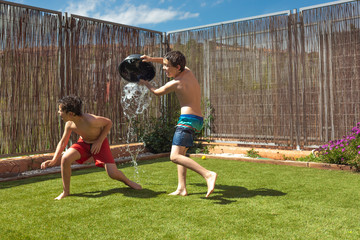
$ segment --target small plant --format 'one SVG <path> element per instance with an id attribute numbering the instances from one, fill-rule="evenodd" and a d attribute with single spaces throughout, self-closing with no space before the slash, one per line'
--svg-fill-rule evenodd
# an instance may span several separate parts
<path id="1" fill-rule="evenodd" d="M 190 153 L 194 153 L 198 154 L 201 153 L 205 154 L 209 154 L 211 148 L 212 150 L 213 146 L 203 144 L 203 142 L 205 142 L 209 143 L 211 138 L 210 134 L 211 132 L 212 127 L 212 123 L 214 119 L 213 115 L 214 111 L 214 109 L 211 104 L 210 100 L 208 98 L 204 98 L 204 99 L 202 103 L 202 107 L 204 110 L 204 114 L 205 112 L 203 123 L 203 127 L 200 133 L 196 133 L 194 137 L 194 141 L 201 138 L 201 140 L 197 142 L 194 142 L 194 146 L 190 148 L 187 152 Z"/>
<path id="2" fill-rule="evenodd" d="M 201 153 L 206 154 L 210 154 L 210 149 L 214 148 L 214 146 L 208 145 L 203 144 L 203 141 L 197 141 L 199 142 L 194 142 L 194 146 L 190 148 L 189 147 L 188 153 L 194 153 L 199 154 Z M 210 141 L 209 139 L 205 139 L 205 140 L 208 144 Z"/>
<path id="3" fill-rule="evenodd" d="M 254 158 L 258 158 L 261 156 L 257 153 L 260 153 L 252 148 L 251 150 L 247 150 L 246 152 L 246 156 L 249 157 Z"/>
<path id="4" fill-rule="evenodd" d="M 309 162 L 321 162 L 320 158 L 316 156 L 312 153 L 309 155 L 304 157 L 300 157 L 296 159 L 296 161 Z"/>
<path id="5" fill-rule="evenodd" d="M 283 160 L 287 160 L 296 161 L 296 158 L 295 157 L 287 156 L 284 154 L 283 156 Z"/>
<path id="6" fill-rule="evenodd" d="M 215 111 L 209 99 L 207 98 L 206 97 L 202 103 L 202 108 L 204 108 L 204 114 L 205 112 L 204 118 L 203 127 L 200 135 L 206 137 L 211 137 L 207 134 L 211 133 L 212 128 L 212 124 L 214 120 L 214 111 Z"/>

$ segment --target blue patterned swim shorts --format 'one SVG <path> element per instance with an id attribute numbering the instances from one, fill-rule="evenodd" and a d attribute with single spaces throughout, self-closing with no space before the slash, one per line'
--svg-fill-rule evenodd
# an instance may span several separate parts
<path id="1" fill-rule="evenodd" d="M 192 129 L 194 132 L 198 133 L 201 131 L 203 124 L 203 117 L 198 116 L 190 114 L 183 114 L 181 115 L 180 116 L 177 125 L 179 127 L 183 127 Z"/>
<path id="2" fill-rule="evenodd" d="M 177 124 L 177 126 L 173 139 L 172 145 L 189 147 L 193 146 L 193 141 L 194 133 L 196 132 L 200 132 L 203 125 L 203 118 L 195 115 L 186 114 L 184 115 L 185 114 L 181 115 Z"/>

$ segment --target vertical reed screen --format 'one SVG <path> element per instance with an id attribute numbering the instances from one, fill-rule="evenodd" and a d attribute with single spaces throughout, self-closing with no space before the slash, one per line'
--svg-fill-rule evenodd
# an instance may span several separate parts
<path id="1" fill-rule="evenodd" d="M 337 139 L 348 133 L 360 118 L 360 1 L 331 3 L 327 6 L 303 10 L 298 13 L 273 15 L 169 33 L 163 40 L 162 33 L 73 15 L 16 4 L 0 1 L 0 155 L 54 151 L 63 129 L 63 122 L 58 118 L 56 99 L 72 93 L 83 98 L 85 111 L 111 118 L 114 124 L 109 139 L 112 144 L 124 143 L 129 122 L 124 116 L 121 101 L 125 82 L 120 78 L 117 67 L 128 55 L 136 53 L 160 56 L 164 54 L 162 50 L 164 40 L 169 50 L 180 50 L 187 56 L 187 64 L 194 72 L 202 87 L 204 116 L 213 118 L 207 132 L 213 138 L 248 143 L 258 143 L 287 147 L 319 145 L 327 141 Z M 161 98 L 154 97 L 148 111 L 136 119 L 145 124 L 151 116 L 172 115 L 177 109 L 174 94 Z M 157 64 L 155 86 L 164 83 L 161 66 Z"/>
<path id="2" fill-rule="evenodd" d="M 19 154 L 54 151 L 62 133 L 64 124 L 59 118 L 57 113 L 58 109 L 57 100 L 65 95 L 74 94 L 80 96 L 84 101 L 84 111 L 108 117 L 114 122 L 109 138 L 110 144 L 120 144 L 126 141 L 128 119 L 124 118 L 121 104 L 122 88 L 126 83 L 121 79 L 117 69 L 121 61 L 129 55 L 136 53 L 154 55 L 161 55 L 162 41 L 162 33 L 128 26 L 75 16 L 68 17 L 59 12 L 35 8 L 18 4 L 0 1 L 0 130 L 0 155 Z M 149 116 L 159 115 L 160 104 L 155 100 L 146 113 L 137 119 L 146 123 Z M 162 80 L 159 67 L 155 82 Z M 77 140 L 75 136 L 71 140 Z"/>
<path id="3" fill-rule="evenodd" d="M 249 143 L 254 142 L 289 147 L 318 145 L 330 140 L 340 138 L 351 130 L 359 120 L 360 97 L 359 64 L 360 37 L 359 2 L 355 1 L 306 10 L 299 13 L 265 17 L 176 32 L 168 34 L 169 47 L 173 50 L 183 51 L 187 58 L 189 67 L 194 71 L 203 88 L 203 99 L 209 101 L 213 111 L 209 113 L 209 107 L 204 105 L 205 116 L 214 116 L 210 133 L 212 137 Z"/>
<path id="4" fill-rule="evenodd" d="M 41 151 L 54 150 L 56 145 L 55 141 L 59 138 L 59 123 L 56 114 L 56 100 L 59 96 L 59 57 L 59 29 L 61 17 L 61 13 L 53 12 L 46 12 L 36 9 L 8 5 L 0 2 L 0 130 L 0 154 L 36 152 Z"/>
<path id="5" fill-rule="evenodd" d="M 250 142 L 258 142 L 290 144 L 294 137 L 291 119 L 292 111 L 290 105 L 292 97 L 290 92 L 291 86 L 289 63 L 289 32 L 288 25 L 289 17 L 285 15 L 276 16 L 230 23 L 196 30 L 174 33 L 169 35 L 170 46 L 181 51 L 186 55 L 189 67 L 193 70 L 203 87 L 203 101 L 209 100 L 213 110 L 211 114 L 214 118 L 210 134 L 214 137 Z"/>
<path id="6" fill-rule="evenodd" d="M 300 14 L 302 38 L 298 47 L 302 54 L 298 59 L 302 67 L 299 74 L 303 87 L 303 96 L 299 101 L 303 107 L 303 113 L 302 118 L 305 120 L 301 126 L 303 135 L 307 141 L 317 143 L 342 138 L 345 134 L 349 133 L 360 119 L 360 13 L 360 6 L 358 1 L 304 11 Z"/>

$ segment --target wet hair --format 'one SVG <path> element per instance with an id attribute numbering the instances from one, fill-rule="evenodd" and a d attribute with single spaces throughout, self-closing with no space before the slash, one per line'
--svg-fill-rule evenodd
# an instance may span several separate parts
<path id="1" fill-rule="evenodd" d="M 186 63 L 186 59 L 184 55 L 179 51 L 171 51 L 167 53 L 166 53 L 164 57 L 164 58 L 168 60 L 173 67 L 177 67 L 177 65 L 180 65 L 180 72 L 182 72 L 185 68 Z"/>
<path id="2" fill-rule="evenodd" d="M 72 112 L 76 115 L 79 116 L 83 115 L 82 114 L 82 101 L 79 97 L 71 95 L 70 96 L 66 96 L 58 100 L 58 104 L 62 104 L 62 108 L 61 106 L 62 111 L 67 112 L 65 113 Z"/>

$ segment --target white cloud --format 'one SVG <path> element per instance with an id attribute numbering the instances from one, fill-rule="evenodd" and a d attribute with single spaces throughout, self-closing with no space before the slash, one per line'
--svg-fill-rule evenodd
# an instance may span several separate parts
<path id="1" fill-rule="evenodd" d="M 21 4 L 24 4 L 24 0 L 17 0 L 13 1 L 13 2 Z"/>
<path id="2" fill-rule="evenodd" d="M 160 9 L 154 8 L 152 9 L 146 5 L 135 6 L 133 5 L 127 4 L 112 10 L 108 9 L 105 14 L 97 13 L 95 18 L 100 18 L 106 20 L 130 25 L 147 24 L 154 24 L 166 21 L 172 19 L 176 13 L 173 9 Z"/>
<path id="3" fill-rule="evenodd" d="M 93 12 L 99 4 L 100 6 L 103 1 L 104 0 L 98 0 L 100 1 L 94 0 L 84 0 L 86 1 L 78 2 L 68 2 L 69 6 L 64 10 L 67 12 L 73 14 L 84 16 L 88 16 L 89 12 Z"/>
<path id="4" fill-rule="evenodd" d="M 191 18 L 195 18 L 199 16 L 199 13 L 195 13 L 186 12 L 182 13 L 180 16 L 179 14 L 179 19 L 182 20 Z"/>
<path id="5" fill-rule="evenodd" d="M 191 18 L 195 18 L 199 16 L 199 13 L 195 13 L 180 11 L 176 10 L 171 7 L 165 8 L 160 8 L 152 7 L 146 4 L 136 5 L 136 6 L 127 1 L 123 4 L 119 6 L 110 4 L 110 1 L 102 0 L 84 0 L 84 1 L 73 3 L 69 3 L 69 5 L 66 9 L 66 12 L 73 14 L 95 18 L 104 20 L 128 25 L 151 24 L 155 24 L 172 20 L 183 20 Z"/>
<path id="6" fill-rule="evenodd" d="M 224 0 L 217 0 L 216 2 L 212 3 L 212 6 L 215 6 L 220 4 L 224 2 Z"/>

